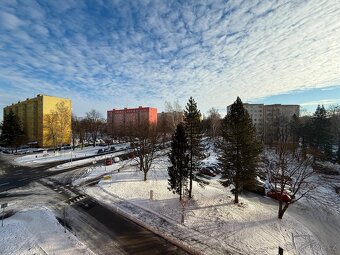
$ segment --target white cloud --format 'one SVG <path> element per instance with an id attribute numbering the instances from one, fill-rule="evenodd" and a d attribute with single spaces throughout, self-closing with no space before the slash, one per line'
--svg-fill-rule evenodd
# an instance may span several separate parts
<path id="1" fill-rule="evenodd" d="M 306 102 L 299 104 L 302 106 L 310 106 L 325 105 L 329 105 L 336 104 L 340 103 L 340 99 L 336 100 L 337 99 L 322 99 L 324 100 L 312 101 Z"/>
<path id="2" fill-rule="evenodd" d="M 20 26 L 24 24 L 24 22 L 20 19 L 14 15 L 10 13 L 4 12 L 0 12 L 0 20 L 3 27 L 7 29 L 11 29 L 11 30 L 15 29 Z"/>
<path id="3" fill-rule="evenodd" d="M 164 100 L 173 101 L 177 98 L 183 105 L 191 95 L 195 98 L 203 112 L 212 107 L 223 108 L 234 101 L 237 96 L 249 100 L 287 92 L 293 90 L 340 85 L 340 53 L 340 8 L 336 1 L 318 0 L 303 1 L 245 1 L 240 6 L 238 1 L 229 2 L 211 1 L 210 5 L 196 1 L 181 4 L 168 1 L 153 1 L 143 3 L 122 1 L 113 6 L 107 6 L 108 11 L 117 10 L 111 17 L 106 19 L 102 16 L 94 18 L 84 11 L 85 6 L 77 6 L 78 1 L 66 1 L 46 9 L 34 8 L 26 21 L 22 17 L 3 12 L 7 15 L 5 27 L 19 30 L 14 34 L 5 34 L 0 43 L 0 64 L 2 77 L 16 86 L 27 86 L 27 92 L 31 89 L 44 90 L 48 93 L 61 93 L 74 99 L 74 107 L 80 113 L 87 110 L 86 106 L 105 108 L 142 105 L 150 105 L 162 108 Z M 44 15 L 53 10 L 59 15 Z M 11 51 L 6 50 L 5 45 L 14 47 Z M 35 25 L 30 28 L 26 25 L 31 23 Z M 98 4 L 97 8 L 104 8 Z"/>

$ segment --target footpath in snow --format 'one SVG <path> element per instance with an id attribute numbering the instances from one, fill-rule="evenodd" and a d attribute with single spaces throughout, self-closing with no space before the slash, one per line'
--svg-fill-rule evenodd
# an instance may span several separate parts
<path id="1" fill-rule="evenodd" d="M 4 220 L 4 227 L 0 227 L 0 254 L 26 255 L 33 254 L 80 254 L 91 255 L 94 253 L 89 249 L 70 232 L 61 225 L 59 223 L 52 212 L 46 208 L 34 208 L 32 209 L 20 211 L 8 218 Z"/>

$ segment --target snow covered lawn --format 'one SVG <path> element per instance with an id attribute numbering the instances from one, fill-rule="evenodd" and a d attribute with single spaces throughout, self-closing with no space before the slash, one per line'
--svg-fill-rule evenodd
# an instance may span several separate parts
<path id="1" fill-rule="evenodd" d="M 284 216 L 283 220 L 277 220 L 277 202 L 268 198 L 256 195 L 241 196 L 240 205 L 233 204 L 233 196 L 230 191 L 221 186 L 216 179 L 210 179 L 211 184 L 203 188 L 194 183 L 193 192 L 194 197 L 189 204 L 185 216 L 185 226 L 196 233 L 200 233 L 207 239 L 201 238 L 204 244 L 209 239 L 216 239 L 222 246 L 235 248 L 245 254 L 277 254 L 279 245 L 285 250 L 284 254 L 327 254 L 317 238 L 308 228 L 307 224 L 303 225 L 288 213 Z M 164 156 L 148 174 L 149 181 L 143 182 L 143 174 L 134 167 L 129 167 L 120 172 L 111 175 L 111 180 L 104 180 L 99 183 L 100 188 L 96 192 L 109 193 L 124 199 L 136 206 L 145 209 L 179 224 L 181 220 L 182 210 L 178 195 L 174 194 L 167 189 L 167 160 Z M 153 200 L 150 200 L 150 190 L 153 190 Z M 187 237 L 183 236 L 182 241 L 191 236 Z M 299 213 L 303 214 L 302 209 Z"/>
<path id="2" fill-rule="evenodd" d="M 1 254 L 70 254 L 94 254 L 71 233 L 62 226 L 59 223 L 52 212 L 46 208 L 35 208 L 24 211 L 20 211 L 8 218 L 4 220 L 4 227 L 0 227 L 0 240 Z"/>

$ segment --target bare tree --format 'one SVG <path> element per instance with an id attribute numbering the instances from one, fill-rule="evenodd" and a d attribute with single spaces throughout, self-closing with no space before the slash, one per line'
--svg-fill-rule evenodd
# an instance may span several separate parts
<path id="1" fill-rule="evenodd" d="M 71 135 L 71 110 L 67 106 L 65 102 L 60 102 L 55 105 L 55 109 L 48 114 L 44 115 L 44 131 L 46 132 L 48 141 L 51 141 L 54 151 L 59 147 L 60 147 L 64 144 L 70 143 Z"/>
<path id="2" fill-rule="evenodd" d="M 154 161 L 158 157 L 157 150 L 157 144 L 159 140 L 159 134 L 156 127 L 148 122 L 137 124 L 129 124 L 129 134 L 131 145 L 133 149 L 134 155 L 136 156 L 136 160 L 139 166 L 140 171 L 143 171 L 144 175 L 144 181 L 148 180 L 147 179 L 147 175 Z"/>
<path id="3" fill-rule="evenodd" d="M 170 129 L 170 132 L 173 133 L 179 123 L 183 122 L 183 109 L 177 100 L 172 104 L 167 101 L 165 102 L 166 120 L 168 129 Z"/>
<path id="4" fill-rule="evenodd" d="M 93 109 L 91 111 L 86 113 L 86 122 L 87 130 L 95 148 L 96 145 L 96 141 L 100 132 L 102 126 L 104 121 L 102 115 L 97 111 Z"/>
<path id="5" fill-rule="evenodd" d="M 74 150 L 76 145 L 76 141 L 77 141 L 82 145 L 81 148 L 83 148 L 84 138 L 85 128 L 83 124 L 83 120 L 75 115 L 72 115 L 72 142 L 73 150 Z"/>
<path id="6" fill-rule="evenodd" d="M 279 201 L 278 218 L 282 219 L 284 214 L 289 206 L 300 200 L 300 199 L 309 195 L 311 191 L 315 188 L 315 184 L 312 182 L 311 178 L 314 172 L 313 168 L 311 166 L 313 159 L 310 157 L 304 157 L 301 149 L 294 153 L 290 150 L 292 141 L 291 140 L 290 124 L 287 122 L 281 122 L 278 132 L 278 141 L 275 146 L 275 153 L 272 161 L 275 162 L 270 172 L 272 182 L 274 185 L 274 191 Z M 287 195 L 291 195 L 291 200 L 286 200 L 283 198 Z"/>
<path id="7" fill-rule="evenodd" d="M 58 117 L 57 112 L 53 111 L 51 113 L 44 115 L 44 128 L 46 132 L 48 141 L 51 141 L 54 151 L 54 153 L 58 145 L 58 135 L 59 135 L 57 126 L 56 125 L 57 121 L 58 123 Z"/>
<path id="8" fill-rule="evenodd" d="M 56 112 L 58 120 L 56 123 L 58 132 L 60 134 L 56 137 L 58 138 L 58 144 L 60 148 L 63 144 L 67 144 L 70 142 L 71 130 L 71 112 L 69 107 L 67 107 L 64 101 L 61 102 L 56 104 Z"/>
<path id="9" fill-rule="evenodd" d="M 219 131 L 221 127 L 221 116 L 216 108 L 212 107 L 208 112 L 208 114 L 209 114 L 207 119 L 208 125 L 208 134 L 213 141 L 215 142 L 217 137 L 219 136 Z"/>

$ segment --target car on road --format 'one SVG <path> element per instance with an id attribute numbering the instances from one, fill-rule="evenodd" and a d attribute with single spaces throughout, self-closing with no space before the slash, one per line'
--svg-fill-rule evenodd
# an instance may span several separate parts
<path id="1" fill-rule="evenodd" d="M 112 146 L 111 148 L 110 146 L 110 151 L 115 151 L 116 149 L 116 148 Z"/>
<path id="2" fill-rule="evenodd" d="M 97 154 L 103 154 L 104 152 L 104 150 L 102 149 L 98 149 Z"/>
<path id="3" fill-rule="evenodd" d="M 289 192 L 283 191 L 281 195 L 281 191 L 277 191 L 273 190 L 268 192 L 267 191 L 267 196 L 280 201 L 286 202 L 286 203 L 291 201 L 292 199 L 290 195 L 287 193 Z"/>

